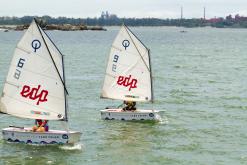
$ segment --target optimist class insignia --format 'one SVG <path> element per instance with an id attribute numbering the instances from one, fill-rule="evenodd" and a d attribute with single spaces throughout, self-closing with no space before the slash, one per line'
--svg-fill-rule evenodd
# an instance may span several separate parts
<path id="1" fill-rule="evenodd" d="M 35 54 L 37 49 L 38 50 L 41 46 L 41 42 L 38 40 L 36 39 L 32 41 L 31 45 L 34 50 Z"/>
<path id="2" fill-rule="evenodd" d="M 127 46 L 128 48 L 130 44 L 129 40 L 123 40 L 122 42 L 122 46 L 126 49 L 125 50 L 127 49 Z"/>

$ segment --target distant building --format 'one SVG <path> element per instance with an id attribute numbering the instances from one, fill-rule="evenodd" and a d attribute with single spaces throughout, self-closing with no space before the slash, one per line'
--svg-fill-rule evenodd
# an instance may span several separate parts
<path id="1" fill-rule="evenodd" d="M 223 21 L 223 18 L 218 18 L 214 17 L 216 18 L 212 18 L 208 20 L 206 21 L 210 23 L 215 23 Z"/>
<path id="2" fill-rule="evenodd" d="M 234 19 L 236 20 L 234 21 L 247 21 L 247 17 L 241 16 L 238 14 L 236 14 Z"/>
<path id="3" fill-rule="evenodd" d="M 108 19 L 109 18 L 109 14 L 107 10 L 106 12 L 102 11 L 101 16 L 102 19 Z"/>
<path id="4" fill-rule="evenodd" d="M 111 14 L 109 17 L 109 19 L 117 19 L 118 18 L 116 14 Z"/>
<path id="5" fill-rule="evenodd" d="M 116 14 L 109 14 L 109 12 L 107 11 L 103 12 L 105 11 L 102 11 L 101 16 L 100 18 L 105 19 L 113 19 L 118 18 Z"/>
<path id="6" fill-rule="evenodd" d="M 108 11 L 106 11 L 105 18 L 108 19 L 109 17 L 109 15 Z"/>
<path id="7" fill-rule="evenodd" d="M 105 15 L 104 11 L 102 11 L 101 15 L 101 19 L 102 17 L 104 20 Z"/>

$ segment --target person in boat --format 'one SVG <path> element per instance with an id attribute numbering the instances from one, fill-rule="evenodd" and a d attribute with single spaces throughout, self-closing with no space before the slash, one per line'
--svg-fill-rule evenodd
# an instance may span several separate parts
<path id="1" fill-rule="evenodd" d="M 123 111 L 135 111 L 136 109 L 135 105 L 136 107 L 136 102 L 128 101 L 124 101 L 125 107 L 124 106 Z"/>
<path id="2" fill-rule="evenodd" d="M 48 120 L 35 119 L 37 120 L 35 120 L 35 125 L 32 130 L 34 131 L 32 132 L 48 132 L 49 129 L 48 124 Z"/>

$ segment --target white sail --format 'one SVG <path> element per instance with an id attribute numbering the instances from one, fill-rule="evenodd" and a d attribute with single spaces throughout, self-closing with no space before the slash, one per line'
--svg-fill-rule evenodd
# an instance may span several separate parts
<path id="1" fill-rule="evenodd" d="M 66 95 L 65 92 L 63 66 L 62 56 L 50 39 L 38 25 L 35 21 L 33 21 L 16 47 L 6 80 L 1 99 L 1 112 L 20 117 L 37 119 L 58 120 L 67 120 L 66 111 L 65 99 Z"/>
<path id="2" fill-rule="evenodd" d="M 102 98 L 106 98 L 123 100 L 134 101 L 140 101 L 144 102 L 149 101 L 153 101 L 152 90 L 152 81 L 149 51 L 141 41 L 124 25 L 123 25 L 120 30 L 112 45 L 108 61 L 105 78 L 101 95 Z"/>

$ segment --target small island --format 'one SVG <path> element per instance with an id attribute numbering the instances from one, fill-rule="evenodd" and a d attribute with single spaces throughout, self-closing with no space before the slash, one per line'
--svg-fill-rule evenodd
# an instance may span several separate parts
<path id="1" fill-rule="evenodd" d="M 76 31 L 89 30 L 106 31 L 106 29 L 100 26 L 94 26 L 78 25 L 64 24 L 58 25 L 54 24 L 50 24 L 50 25 L 43 26 L 42 29 L 47 30 L 53 30 L 70 31 Z M 27 24 L 23 25 L 10 25 L 12 26 L 6 25 L 0 26 L 0 29 L 2 29 L 5 31 L 3 32 L 8 32 L 9 30 L 20 31 L 27 29 L 28 29 L 29 25 L 25 25 Z"/>
<path id="2" fill-rule="evenodd" d="M 57 23 L 48 19 L 50 18 L 49 16 L 47 20 L 47 17 L 37 17 L 33 16 L 29 17 L 28 15 L 28 19 L 26 19 L 18 18 L 18 22 L 16 19 L 18 17 L 10 17 L 3 19 L 2 18 L 4 17 L 0 17 L 0 29 L 2 29 L 5 31 L 3 32 L 8 32 L 9 30 L 20 31 L 27 29 L 28 29 L 30 22 L 34 19 L 32 18 L 37 18 L 37 21 L 40 26 L 42 29 L 47 30 L 52 30 L 71 31 L 76 31 L 89 30 L 102 31 L 106 31 L 106 29 L 101 26 L 97 25 L 89 25 L 91 26 L 86 25 L 81 22 L 72 23 L 64 21 L 62 22 Z M 5 20 L 3 21 L 1 23 L 1 20 Z M 47 22 L 52 22 L 51 24 Z"/>

